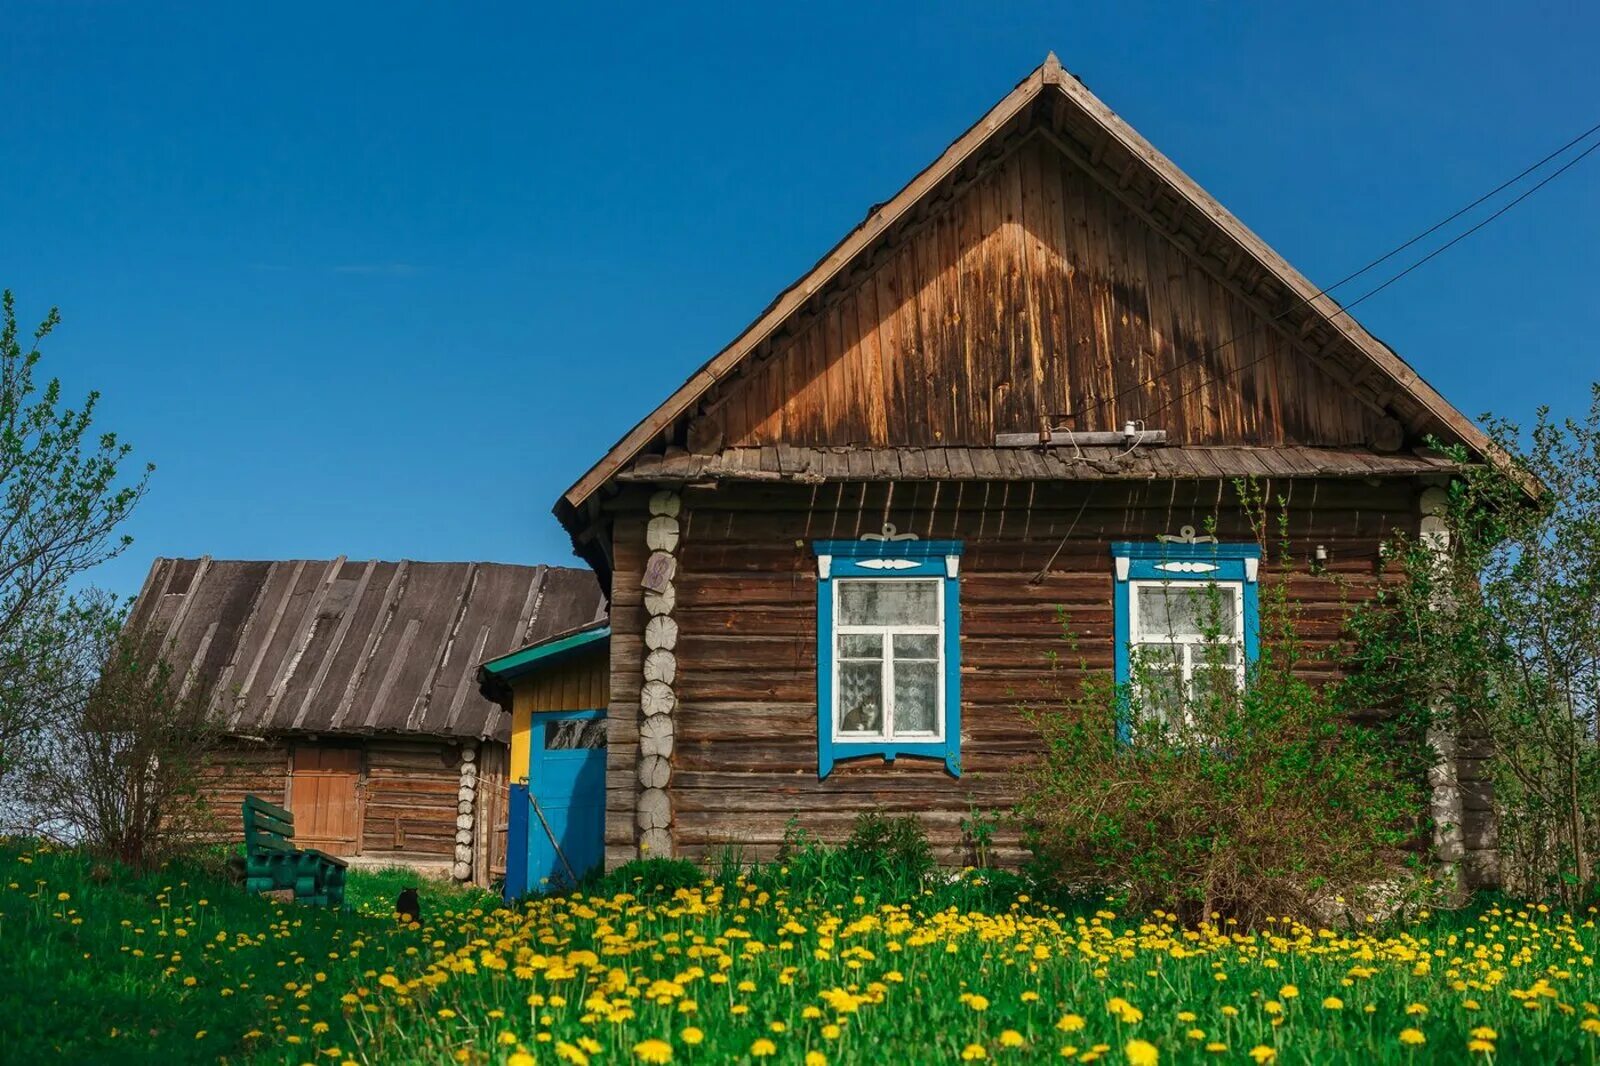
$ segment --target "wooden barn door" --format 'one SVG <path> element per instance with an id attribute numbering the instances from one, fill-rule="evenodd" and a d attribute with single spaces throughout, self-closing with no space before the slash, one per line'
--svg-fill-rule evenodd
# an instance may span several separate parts
<path id="1" fill-rule="evenodd" d="M 294 747 L 290 786 L 290 810 L 295 820 L 295 844 L 300 847 L 316 848 L 338 856 L 352 856 L 359 853 L 360 812 L 359 791 L 362 751 L 355 747 L 335 747 L 301 744 Z"/>

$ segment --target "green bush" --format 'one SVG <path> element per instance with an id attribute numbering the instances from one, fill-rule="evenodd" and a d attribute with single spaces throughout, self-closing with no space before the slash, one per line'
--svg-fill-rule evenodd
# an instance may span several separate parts
<path id="1" fill-rule="evenodd" d="M 1230 681 L 1211 690 L 1179 694 L 1183 713 L 1173 714 L 1173 693 L 1135 667 L 1132 685 L 1121 686 L 1086 669 L 1055 705 L 1025 709 L 1044 739 L 1043 758 L 1024 772 L 1024 800 L 1019 807 L 1035 857 L 1031 873 L 1047 886 L 1121 894 L 1139 909 L 1163 908 L 1191 921 L 1217 913 L 1250 924 L 1285 915 L 1325 920 L 1337 909 L 1363 910 L 1379 894 L 1389 903 L 1415 879 L 1418 814 L 1424 810 L 1417 730 L 1401 716 L 1355 725 L 1338 684 L 1317 684 L 1306 677 L 1325 665 L 1308 660 L 1300 647 L 1282 569 L 1275 578 L 1263 571 L 1260 587 L 1261 653 L 1240 691 Z M 1139 693 L 1160 691 L 1162 716 Z M 1119 723 L 1132 722 L 1131 739 L 1119 740 Z"/>
<path id="2" fill-rule="evenodd" d="M 875 810 L 858 813 L 850 836 L 841 849 L 845 860 L 853 866 L 858 874 L 870 877 L 901 878 L 917 881 L 925 879 L 936 865 L 925 833 L 917 819 L 911 816 L 891 817 L 880 811 Z"/>

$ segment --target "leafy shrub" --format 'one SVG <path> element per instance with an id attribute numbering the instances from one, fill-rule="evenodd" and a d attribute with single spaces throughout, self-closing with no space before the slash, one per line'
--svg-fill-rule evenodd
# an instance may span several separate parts
<path id="1" fill-rule="evenodd" d="M 858 813 L 850 836 L 842 849 L 842 854 L 860 875 L 871 877 L 903 878 L 920 881 L 934 869 L 935 863 L 930 845 L 919 821 L 913 816 L 889 817 L 879 810 Z"/>
<path id="2" fill-rule="evenodd" d="M 36 740 L 33 757 L 18 773 L 29 813 L 40 830 L 58 839 L 75 841 L 101 857 L 148 869 L 197 845 L 215 832 L 215 817 L 202 786 L 219 781 L 226 770 L 211 765 L 210 755 L 221 732 L 221 720 L 204 687 L 174 670 L 156 633 L 116 629 L 109 617 L 94 634 L 87 656 L 101 665 L 97 677 L 78 684 L 58 708 L 55 718 Z"/>
<path id="3" fill-rule="evenodd" d="M 1391 579 L 1374 609 L 1358 615 L 1373 701 L 1414 704 L 1443 737 L 1453 734 L 1461 752 L 1477 760 L 1477 776 L 1463 785 L 1481 803 L 1492 800 L 1498 839 L 1498 869 L 1474 869 L 1521 897 L 1557 898 L 1572 907 L 1600 895 L 1600 549 L 1600 386 L 1596 384 L 1584 418 L 1557 421 L 1543 408 L 1526 436 L 1514 423 L 1488 418 L 1486 427 L 1515 474 L 1493 464 L 1476 464 L 1461 447 L 1440 447 L 1463 471 L 1439 502 L 1430 530 L 1418 539 L 1398 538 L 1389 556 Z M 1460 858 L 1482 860 L 1466 853 L 1457 833 Z M 1540 486 L 1535 500 L 1526 491 L 1532 482 Z"/>
<path id="4" fill-rule="evenodd" d="M 900 898 L 921 891 L 936 865 L 926 836 L 915 816 L 891 817 L 879 810 L 858 813 L 851 835 L 843 845 L 832 847 L 814 839 L 795 819 L 790 821 L 774 864 L 751 870 L 750 879 L 783 887 L 793 895 L 815 898 L 819 894 L 841 893 L 845 896 L 863 895 L 881 899 Z"/>
<path id="5" fill-rule="evenodd" d="M 1309 660 L 1299 644 L 1283 571 L 1275 579 L 1264 571 L 1260 583 L 1261 652 L 1241 692 L 1232 682 L 1181 696 L 1183 713 L 1171 714 L 1172 690 L 1161 692 L 1164 717 L 1141 700 L 1141 692 L 1159 691 L 1159 682 L 1135 670 L 1132 685 L 1121 686 L 1084 668 L 1076 687 L 1064 690 L 1059 705 L 1025 709 L 1044 739 L 1043 757 L 1024 772 L 1024 800 L 1021 806 L 1037 879 L 1060 888 L 1093 889 L 1125 895 L 1136 908 L 1165 908 L 1191 921 L 1217 912 L 1250 924 L 1285 915 L 1325 918 L 1337 906 L 1359 907 L 1376 886 L 1392 899 L 1416 861 L 1404 848 L 1415 841 L 1423 801 L 1416 729 L 1402 716 L 1354 725 L 1338 684 L 1316 684 L 1304 676 L 1319 664 Z M 1132 721 L 1131 740 L 1117 739 L 1123 716 Z"/>

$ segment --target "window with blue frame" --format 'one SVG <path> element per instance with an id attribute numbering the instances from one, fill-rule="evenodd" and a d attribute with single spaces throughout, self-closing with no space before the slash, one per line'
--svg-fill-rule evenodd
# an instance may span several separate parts
<path id="1" fill-rule="evenodd" d="M 952 776 L 960 774 L 959 585 L 960 542 L 917 539 L 886 526 L 884 532 L 853 541 L 823 540 L 813 543 L 818 569 L 817 623 L 818 641 L 818 775 L 825 778 L 838 760 L 876 755 L 891 762 L 901 755 L 941 759 Z"/>
<path id="2" fill-rule="evenodd" d="M 1116 681 L 1134 694 L 1140 710 L 1175 726 L 1189 721 L 1188 708 L 1210 691 L 1243 688 L 1247 670 L 1259 653 L 1258 575 L 1261 549 L 1256 543 L 1221 543 L 1186 526 L 1178 536 L 1164 536 L 1151 543 L 1118 542 L 1111 545 L 1116 577 L 1115 605 Z M 1129 740 L 1133 724 L 1124 714 L 1118 734 Z"/>

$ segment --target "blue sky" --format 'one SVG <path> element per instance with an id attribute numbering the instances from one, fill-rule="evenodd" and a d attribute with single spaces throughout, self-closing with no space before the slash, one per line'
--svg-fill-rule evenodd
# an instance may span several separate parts
<path id="1" fill-rule="evenodd" d="M 0 272 L 30 320 L 59 304 L 64 321 L 46 356 L 71 393 L 102 390 L 101 426 L 121 432 L 158 471 L 131 528 L 136 545 L 93 579 L 131 595 L 155 555 L 574 561 L 548 509 L 568 484 L 880 200 L 891 194 L 1054 48 L 1067 67 L 1312 279 L 1324 284 L 1408 237 L 1600 119 L 1600 7 L 1499 5 L 943 4 L 550 9 L 429 3 L 161 5 L 0 0 Z M 1600 152 L 1490 227 L 1360 308 L 1360 316 L 1461 409 L 1527 417 L 1539 402 L 1575 413 L 1600 370 Z"/>

